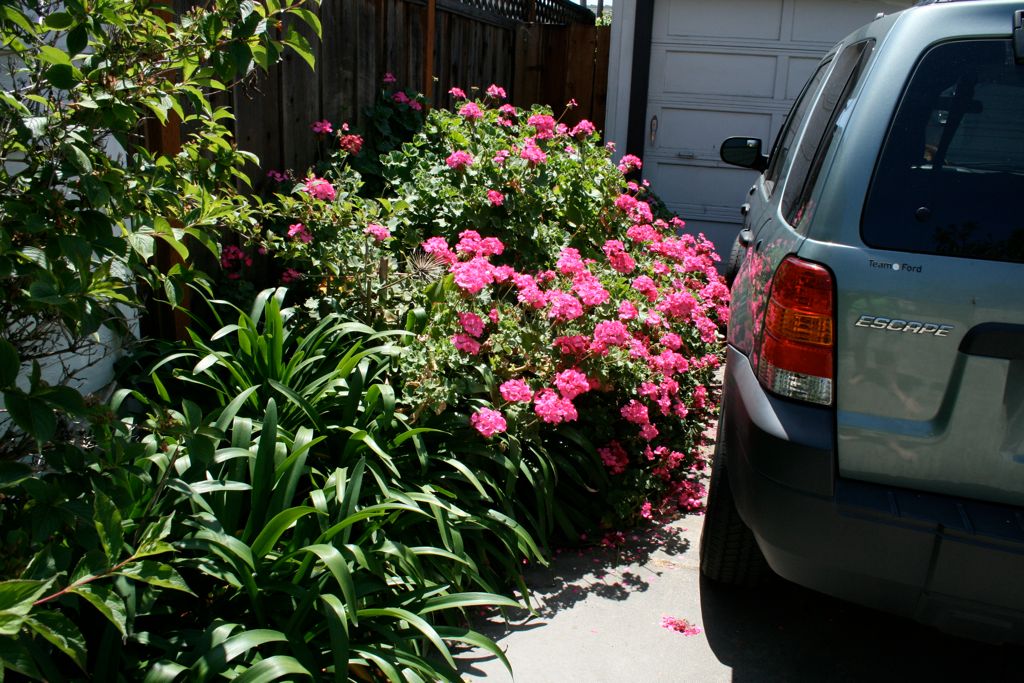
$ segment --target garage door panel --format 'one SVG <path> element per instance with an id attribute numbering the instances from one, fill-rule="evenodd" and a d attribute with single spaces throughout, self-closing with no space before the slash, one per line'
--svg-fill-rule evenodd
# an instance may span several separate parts
<path id="1" fill-rule="evenodd" d="M 705 0 L 679 0 L 668 4 L 668 20 L 661 25 L 670 37 L 697 37 L 778 40 L 781 34 L 783 11 L 783 0 L 733 0 L 729 2 L 709 3 Z"/>
<path id="2" fill-rule="evenodd" d="M 790 107 L 828 48 L 881 11 L 889 13 L 911 6 L 913 0 L 677 0 L 653 0 L 654 11 L 646 117 L 643 122 L 645 173 L 658 195 L 692 227 L 716 226 L 727 239 L 722 246 L 728 247 L 741 220 L 739 208 L 758 173 L 726 165 L 718 159 L 718 147 L 724 138 L 735 135 L 760 137 L 769 149 Z M 649 133 L 654 116 L 659 120 L 653 141 Z"/>
<path id="3" fill-rule="evenodd" d="M 738 194 L 736 188 L 749 187 L 756 179 L 758 174 L 752 171 L 731 167 L 676 163 L 660 160 L 655 162 L 654 175 L 657 179 L 656 183 L 652 182 L 655 192 L 662 196 L 682 196 L 688 199 L 687 203 L 703 208 L 694 214 L 707 216 L 734 217 L 737 222 L 740 218 L 738 208 L 743 196 L 742 189 Z"/>
<path id="4" fill-rule="evenodd" d="M 683 155 L 692 155 L 696 159 L 719 160 L 719 144 L 727 137 L 740 135 L 770 139 L 772 131 L 772 114 L 684 108 L 665 107 L 660 110 L 655 149 L 666 150 Z"/>
<path id="5" fill-rule="evenodd" d="M 661 77 L 662 93 L 681 95 L 691 94 L 718 95 L 732 95 L 741 94 L 752 97 L 772 98 L 774 92 L 777 58 L 773 56 L 713 52 L 668 51 L 665 55 Z M 652 85 L 653 92 L 657 85 L 655 81 Z"/>
<path id="6" fill-rule="evenodd" d="M 792 35 L 793 41 L 811 41 L 829 45 L 839 41 L 856 28 L 871 21 L 880 12 L 890 13 L 904 8 L 897 3 L 878 0 L 832 0 L 825 2 L 818 0 L 794 0 Z"/>

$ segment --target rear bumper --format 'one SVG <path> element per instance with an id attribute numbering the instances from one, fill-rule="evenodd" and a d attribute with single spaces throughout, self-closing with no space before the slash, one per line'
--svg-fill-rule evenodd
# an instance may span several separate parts
<path id="1" fill-rule="evenodd" d="M 799 404 L 769 395 L 760 386 L 745 356 L 730 347 L 726 367 L 723 411 L 727 413 L 725 440 L 730 482 L 739 513 L 754 534 L 772 570 L 788 580 L 831 595 L 909 617 L 955 633 L 991 640 L 1024 642 L 1024 509 L 838 478 L 835 471 L 835 414 L 828 408 Z"/>

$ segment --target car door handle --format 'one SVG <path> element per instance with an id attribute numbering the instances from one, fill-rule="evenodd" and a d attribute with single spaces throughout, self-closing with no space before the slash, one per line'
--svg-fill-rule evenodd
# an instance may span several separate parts
<path id="1" fill-rule="evenodd" d="M 746 202 L 741 205 L 739 209 L 742 216 L 746 216 L 750 210 L 750 202 Z"/>

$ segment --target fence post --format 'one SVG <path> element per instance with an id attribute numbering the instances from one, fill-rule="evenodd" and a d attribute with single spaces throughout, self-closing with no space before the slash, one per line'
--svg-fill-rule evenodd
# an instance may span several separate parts
<path id="1" fill-rule="evenodd" d="M 433 100 L 433 81 L 434 59 L 436 32 L 436 0 L 427 0 L 427 22 L 424 60 L 423 91 L 428 109 Z"/>

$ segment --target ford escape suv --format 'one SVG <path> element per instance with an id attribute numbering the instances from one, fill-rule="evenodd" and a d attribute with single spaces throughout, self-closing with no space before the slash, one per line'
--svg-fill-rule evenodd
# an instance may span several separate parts
<path id="1" fill-rule="evenodd" d="M 750 191 L 734 276 L 720 431 L 701 546 L 701 571 L 711 581 L 752 585 L 768 570 L 818 591 L 910 617 L 957 633 L 998 641 L 1024 641 L 1024 134 L 1024 1 L 978 0 L 922 3 L 901 13 L 878 18 L 833 48 L 810 78 L 768 155 L 757 138 L 730 138 L 721 145 L 722 160 L 764 172 Z"/>

